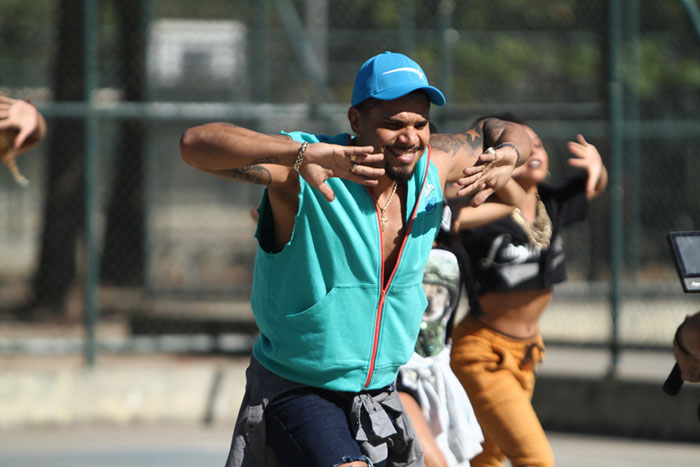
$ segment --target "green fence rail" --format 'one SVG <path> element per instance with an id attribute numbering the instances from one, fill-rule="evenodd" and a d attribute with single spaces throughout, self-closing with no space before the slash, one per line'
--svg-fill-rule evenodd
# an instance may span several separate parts
<path id="1" fill-rule="evenodd" d="M 184 166 L 178 158 L 177 141 L 184 128 L 206 121 L 231 121 L 267 132 L 300 128 L 329 133 L 347 130 L 346 111 L 355 71 L 364 59 L 383 50 L 403 51 L 417 58 L 448 98 L 448 106 L 434 110 L 434 120 L 443 132 L 460 131 L 479 115 L 510 111 L 524 117 L 545 141 L 555 176 L 567 173 L 565 142 L 581 132 L 600 149 L 611 174 L 608 194 L 592 203 L 589 221 L 565 233 L 570 280 L 561 286 L 542 326 L 549 342 L 610 347 L 612 374 L 620 351 L 627 348 L 669 348 L 673 330 L 682 317 L 699 306 L 681 293 L 665 241 L 667 231 L 696 229 L 700 223 L 700 164 L 695 153 L 700 141 L 700 17 L 696 1 L 661 2 L 629 0 L 597 1 L 568 0 L 459 2 L 455 1 L 201 0 L 55 1 L 28 2 L 5 0 L 0 21 L 0 88 L 13 96 L 32 99 L 50 124 L 47 140 L 19 162 L 34 184 L 23 192 L 1 178 L 0 266 L 1 309 L 8 325 L 0 334 L 0 354 L 73 351 L 80 342 L 88 365 L 95 365 L 100 352 L 155 351 L 240 351 L 249 345 L 250 314 L 245 305 L 250 288 L 254 226 L 247 215 L 259 198 L 260 188 L 213 181 Z M 562 325 L 576 308 L 583 326 Z M 47 323 L 46 336 L 32 333 L 38 323 Z M 51 329 L 56 322 L 78 324 L 78 328 Z"/>

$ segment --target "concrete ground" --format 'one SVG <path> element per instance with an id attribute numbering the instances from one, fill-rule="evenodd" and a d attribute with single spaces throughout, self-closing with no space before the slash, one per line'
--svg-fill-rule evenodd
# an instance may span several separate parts
<path id="1" fill-rule="evenodd" d="M 228 450 L 231 433 L 231 425 L 218 425 L 214 426 L 180 424 L 167 426 L 161 425 L 103 426 L 48 428 L 0 432 L 0 466 L 29 467 L 49 465 L 59 467 L 194 467 L 223 466 Z M 700 458 L 700 445 L 693 443 L 682 443 L 548 432 L 558 467 L 661 467 L 696 467 Z"/>

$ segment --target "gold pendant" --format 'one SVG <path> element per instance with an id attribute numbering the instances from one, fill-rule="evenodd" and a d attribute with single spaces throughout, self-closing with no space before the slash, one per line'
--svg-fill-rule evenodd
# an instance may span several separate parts
<path id="1" fill-rule="evenodd" d="M 383 215 L 382 215 L 380 219 L 381 223 L 381 231 L 383 232 L 385 228 L 385 225 L 388 220 L 388 218 Z"/>
<path id="2" fill-rule="evenodd" d="M 383 233 L 385 225 L 388 220 L 385 213 L 395 194 L 397 190 L 398 185 L 395 181 L 390 195 L 389 196 L 387 201 L 384 206 L 380 208 L 380 212 L 381 230 Z M 378 202 L 375 198 L 375 204 Z"/>

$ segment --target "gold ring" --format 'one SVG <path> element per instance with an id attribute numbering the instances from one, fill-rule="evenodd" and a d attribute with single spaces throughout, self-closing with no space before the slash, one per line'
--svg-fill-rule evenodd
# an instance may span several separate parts
<path id="1" fill-rule="evenodd" d="M 349 157 L 351 162 L 355 162 L 357 158 L 357 155 L 353 154 L 350 154 Z"/>
<path id="2" fill-rule="evenodd" d="M 355 173 L 357 166 L 357 164 L 353 163 L 351 165 L 350 171 L 351 173 Z"/>

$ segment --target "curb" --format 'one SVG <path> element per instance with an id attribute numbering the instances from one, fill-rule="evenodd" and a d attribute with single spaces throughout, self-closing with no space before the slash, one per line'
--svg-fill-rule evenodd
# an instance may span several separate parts
<path id="1" fill-rule="evenodd" d="M 233 426 L 244 392 L 248 355 L 215 360 L 193 358 L 143 362 L 126 359 L 118 364 L 107 362 L 94 369 L 75 367 L 29 369 L 25 368 L 6 368 L 0 375 L 0 431 L 4 430 L 98 424 L 117 425 L 186 423 Z M 533 404 L 544 428 L 551 431 L 695 442 L 700 442 L 700 421 L 697 414 L 700 401 L 700 385 L 685 385 L 677 396 L 671 398 L 661 390 L 662 382 L 583 376 L 564 376 L 549 374 L 539 376 L 533 398 Z"/>
<path id="2" fill-rule="evenodd" d="M 245 371 L 248 359 L 236 363 L 210 364 L 128 366 L 68 369 L 19 370 L 4 371 L 0 376 L 0 430 L 44 426 L 56 426 L 99 423 L 123 425 L 137 423 L 163 423 L 180 422 L 213 424 L 220 422 L 233 426 L 245 388 Z"/>
<path id="3" fill-rule="evenodd" d="M 677 396 L 670 396 L 663 392 L 661 383 L 603 378 L 599 379 L 551 376 L 539 376 L 533 398 L 533 405 L 545 430 L 619 436 L 677 441 L 700 442 L 700 421 L 699 417 L 700 385 L 685 385 Z"/>

